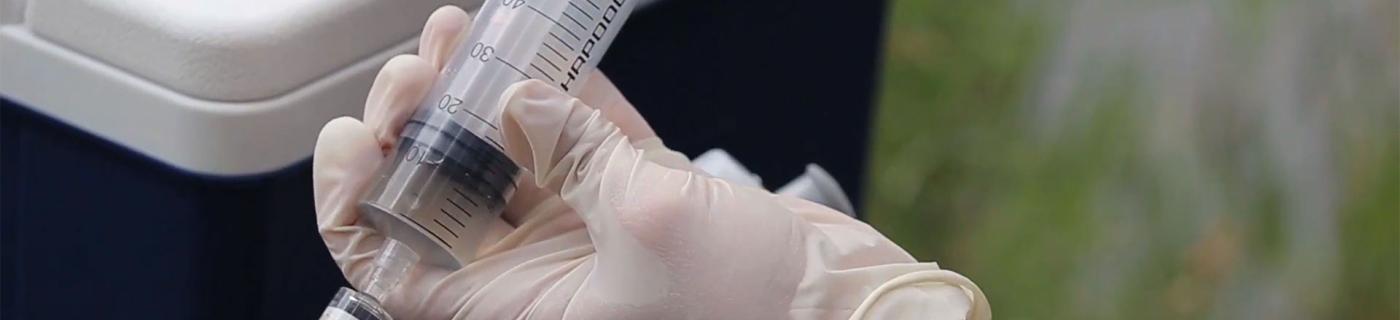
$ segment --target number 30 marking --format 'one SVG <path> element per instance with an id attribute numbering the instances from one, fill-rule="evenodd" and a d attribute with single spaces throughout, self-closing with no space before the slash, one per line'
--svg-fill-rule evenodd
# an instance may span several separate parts
<path id="1" fill-rule="evenodd" d="M 470 50 L 469 55 L 473 58 L 480 60 L 478 61 L 486 62 L 490 60 L 493 55 L 494 57 L 495 48 L 480 42 L 476 42 Z"/>

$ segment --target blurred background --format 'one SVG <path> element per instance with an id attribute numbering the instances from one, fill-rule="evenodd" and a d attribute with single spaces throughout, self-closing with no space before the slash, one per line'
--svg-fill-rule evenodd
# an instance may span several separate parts
<path id="1" fill-rule="evenodd" d="M 866 219 L 924 261 L 934 260 L 975 280 L 988 295 L 997 319 L 1398 319 L 1400 311 L 1400 124 L 1400 5 L 1391 0 L 1282 1 L 987 0 L 983 1 L 894 0 L 889 3 L 870 159 L 863 196 Z"/>
<path id="2" fill-rule="evenodd" d="M 672 147 L 691 156 L 723 147 L 774 189 L 800 174 L 808 162 L 822 165 L 849 192 L 864 218 L 920 259 L 968 275 L 987 293 L 997 319 L 1400 319 L 1400 0 L 1057 0 L 873 0 L 661 0 L 631 17 L 601 66 Z M 344 281 L 315 229 L 309 156 L 319 127 L 338 115 L 358 116 L 374 73 L 389 56 L 413 50 L 422 21 L 432 9 L 449 2 L 473 9 L 481 0 L 172 1 L 164 0 L 0 1 L 0 239 L 0 319 L 64 319 L 92 317 L 92 310 L 160 310 L 144 317 L 178 319 L 312 318 Z M 73 186 L 110 186 L 75 199 Z M 216 41 L 243 34 L 257 41 Z"/>

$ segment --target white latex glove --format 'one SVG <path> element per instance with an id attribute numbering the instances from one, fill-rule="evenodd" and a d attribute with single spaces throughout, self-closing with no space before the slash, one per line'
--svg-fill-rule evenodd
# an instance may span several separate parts
<path id="1" fill-rule="evenodd" d="M 965 278 L 931 263 L 920 263 L 869 226 L 830 209 L 806 201 L 737 185 L 695 173 L 681 155 L 665 148 L 642 119 L 606 78 L 595 73 L 577 100 L 537 80 L 514 84 L 501 100 L 505 108 L 501 126 L 508 155 L 526 170 L 516 194 L 486 240 L 477 260 L 454 272 L 418 264 L 383 304 L 397 317 L 412 319 L 471 318 L 491 319 L 510 318 L 650 319 L 667 318 L 744 319 L 805 318 L 934 318 L 939 319 L 986 318 L 991 315 L 980 289 Z M 348 118 L 332 120 L 322 131 L 315 153 L 314 176 L 319 229 L 329 249 L 351 283 L 363 287 L 369 264 L 382 245 L 383 236 L 360 224 L 356 204 L 373 174 L 397 140 L 397 134 L 428 88 L 468 22 L 462 10 L 448 7 L 435 12 L 426 25 L 418 56 L 399 56 L 386 64 L 370 93 L 364 123 Z"/>

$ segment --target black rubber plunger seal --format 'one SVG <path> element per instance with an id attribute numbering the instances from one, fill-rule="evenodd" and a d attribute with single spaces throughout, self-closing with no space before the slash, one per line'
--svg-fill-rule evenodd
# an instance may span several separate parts
<path id="1" fill-rule="evenodd" d="M 445 156 L 440 167 L 448 173 L 449 179 L 479 196 L 484 206 L 494 211 L 501 208 L 505 205 L 506 198 L 515 187 L 515 180 L 520 170 L 507 156 L 498 149 L 499 145 L 489 142 L 451 121 L 446 121 L 442 128 L 414 119 L 406 124 L 400 145 L 415 145 L 426 146 L 432 152 Z M 434 132 L 440 135 L 437 139 L 423 139 L 431 141 L 419 141 L 415 137 L 431 137 Z"/>

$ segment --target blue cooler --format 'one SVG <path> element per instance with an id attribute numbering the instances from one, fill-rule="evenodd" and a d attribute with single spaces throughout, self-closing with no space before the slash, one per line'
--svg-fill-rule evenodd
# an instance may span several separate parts
<path id="1" fill-rule="evenodd" d="M 3 96 L 0 161 L 3 256 L 2 316 L 8 319 L 147 318 L 316 318 L 343 279 L 317 234 L 311 193 L 310 158 L 319 128 L 332 117 L 360 115 L 366 94 L 379 67 L 393 55 L 415 51 L 422 23 L 436 7 L 452 2 L 471 9 L 480 1 L 396 0 L 259 1 L 255 6 L 242 1 L 91 0 L 40 1 L 0 0 L 0 92 Z"/>

